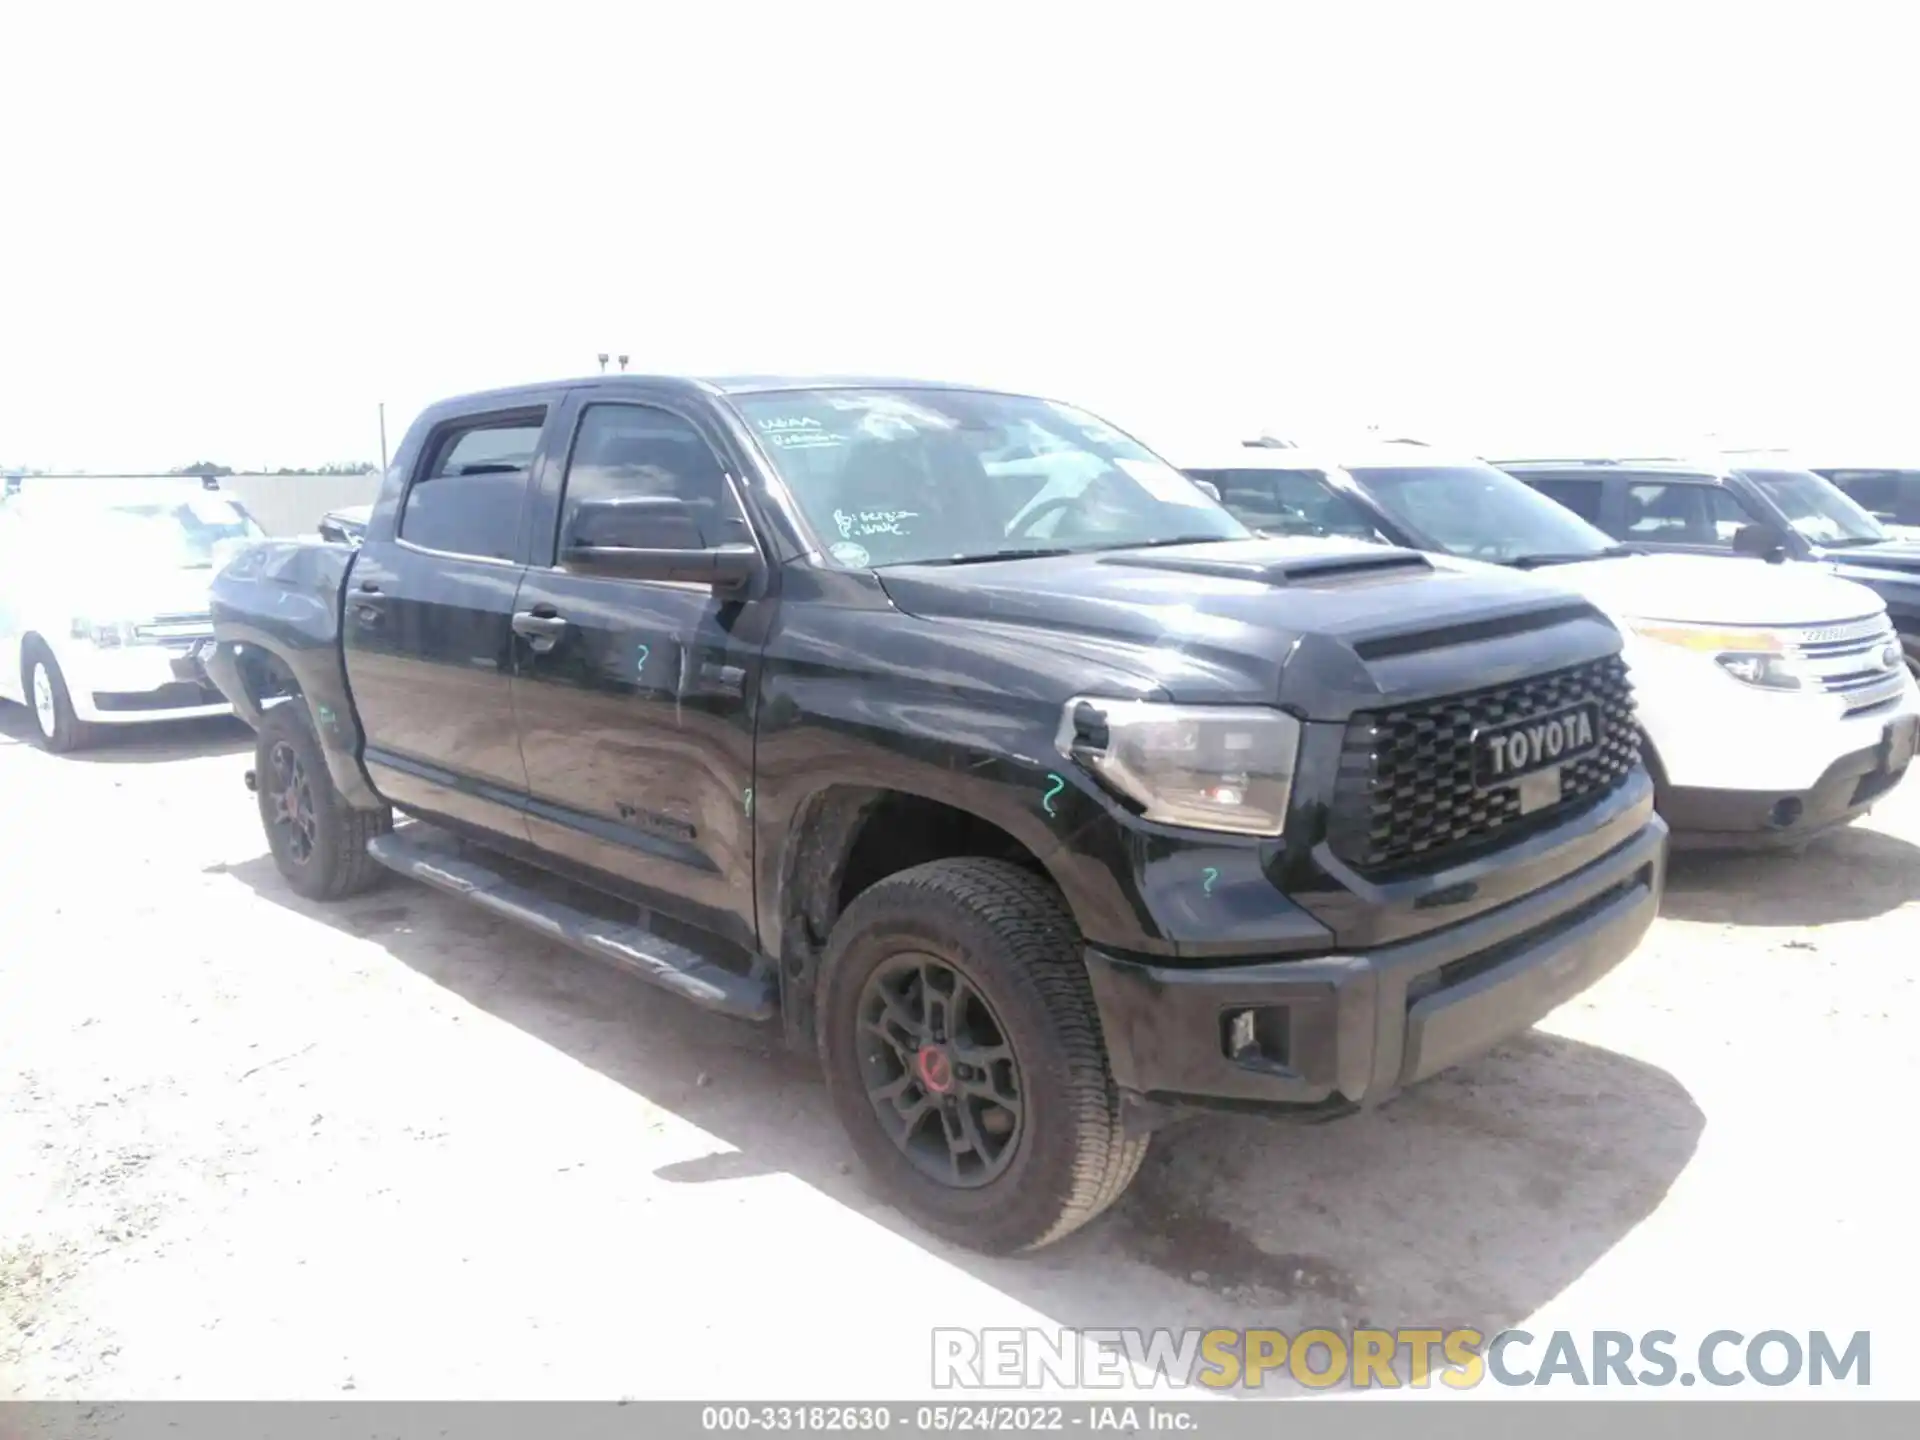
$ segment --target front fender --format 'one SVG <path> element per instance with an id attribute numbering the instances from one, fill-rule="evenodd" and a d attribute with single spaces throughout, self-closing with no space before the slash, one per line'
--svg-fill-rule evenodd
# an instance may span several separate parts
<path id="1" fill-rule="evenodd" d="M 926 800 L 966 813 L 1003 831 L 1034 857 L 1057 884 L 1086 939 L 1127 951 L 1172 954 L 1178 947 L 1155 920 L 1133 880 L 1138 871 L 1130 848 L 1142 843 L 1119 806 L 1087 775 L 1055 752 L 1060 703 L 1050 698 L 969 691 L 921 677 L 807 673 L 773 663 L 764 671 L 754 797 L 757 909 L 765 949 L 785 954 L 786 898 L 803 846 L 842 851 L 859 817 L 840 816 L 836 836 L 822 837 L 818 803 L 830 792 L 889 792 Z"/>
<path id="2" fill-rule="evenodd" d="M 276 702 L 304 704 L 336 789 L 355 808 L 378 809 L 386 805 L 361 764 L 364 739 L 351 698 L 340 640 L 341 600 L 353 553 L 340 547 L 305 541 L 270 541 L 251 547 L 221 570 L 212 587 L 211 606 L 217 649 L 206 665 L 210 676 L 243 720 L 256 728 L 265 709 Z"/>

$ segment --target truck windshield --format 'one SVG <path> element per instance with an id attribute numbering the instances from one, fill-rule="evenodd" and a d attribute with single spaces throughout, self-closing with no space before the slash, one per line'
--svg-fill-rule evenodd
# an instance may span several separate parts
<path id="1" fill-rule="evenodd" d="M 787 390 L 739 396 L 734 401 L 833 564 L 849 568 L 1001 558 L 1159 544 L 1252 538 L 1249 530 L 1169 464 L 1111 426 L 1071 407 L 1035 398 L 960 390 L 905 389 Z"/>
<path id="2" fill-rule="evenodd" d="M 40 529 L 63 534 L 62 545 L 76 546 L 102 563 L 139 567 L 212 568 L 221 541 L 264 539 L 264 531 L 233 501 L 215 493 L 145 498 L 71 496 L 34 506 Z"/>
<path id="3" fill-rule="evenodd" d="M 1876 519 L 1836 486 L 1812 472 L 1793 470 L 1751 470 L 1742 471 L 1803 538 L 1817 545 L 1846 547 L 1878 543 L 1893 538 Z"/>
<path id="4" fill-rule="evenodd" d="M 1503 472 L 1479 463 L 1430 466 L 1351 467 L 1347 471 L 1381 509 L 1420 539 L 1424 548 L 1441 550 L 1460 557 L 1509 564 L 1594 558 L 1621 552 L 1609 536 L 1552 500 Z"/>

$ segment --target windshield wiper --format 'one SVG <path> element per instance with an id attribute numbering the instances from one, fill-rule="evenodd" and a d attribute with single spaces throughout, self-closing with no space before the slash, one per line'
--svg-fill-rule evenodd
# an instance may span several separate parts
<path id="1" fill-rule="evenodd" d="M 1635 547 L 1623 544 L 1616 544 L 1588 552 L 1550 552 L 1519 556 L 1503 563 L 1513 568 L 1528 569 L 1561 564 L 1580 563 L 1598 559 L 1615 558 L 1642 553 Z"/>
<path id="2" fill-rule="evenodd" d="M 909 563 L 932 566 L 956 566 L 1018 559 L 1058 557 L 1073 554 L 1074 550 L 1064 547 L 1048 548 L 1013 548 L 960 556 L 928 559 Z"/>

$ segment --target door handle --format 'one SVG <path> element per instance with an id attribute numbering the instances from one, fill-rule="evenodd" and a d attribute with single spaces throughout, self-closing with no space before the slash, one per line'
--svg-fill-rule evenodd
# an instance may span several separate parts
<path id="1" fill-rule="evenodd" d="M 569 622 L 551 611 L 551 606 L 541 605 L 530 611 L 515 612 L 511 621 L 513 632 L 526 639 L 534 652 L 543 654 L 551 651 L 566 632 Z"/>

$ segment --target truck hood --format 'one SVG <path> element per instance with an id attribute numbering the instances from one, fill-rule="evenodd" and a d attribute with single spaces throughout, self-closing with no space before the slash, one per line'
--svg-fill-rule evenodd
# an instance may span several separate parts
<path id="1" fill-rule="evenodd" d="M 1619 636 L 1594 607 L 1564 586 L 1540 577 L 1475 565 L 1457 565 L 1407 549 L 1356 542 L 1253 539 L 964 564 L 890 566 L 877 575 L 894 607 L 920 619 L 961 622 L 1028 650 L 1047 650 L 1141 679 L 1174 700 L 1195 703 L 1280 703 L 1311 719 L 1337 719 L 1381 697 L 1410 700 L 1448 694 L 1617 652 Z M 1056 669 L 1062 675 L 1089 673 L 1085 663 Z"/>
<path id="2" fill-rule="evenodd" d="M 1673 554 L 1617 557 L 1552 567 L 1550 572 L 1558 581 L 1586 596 L 1610 616 L 1711 625 L 1817 625 L 1862 618 L 1882 609 L 1881 599 L 1866 588 L 1807 565 L 1770 565 L 1758 559 Z"/>
<path id="3" fill-rule="evenodd" d="M 1821 552 L 1823 558 L 1839 567 L 1891 573 L 1907 577 L 1920 577 L 1920 542 L 1908 540 L 1892 540 L 1865 546 L 1834 548 L 1825 548 Z"/>

